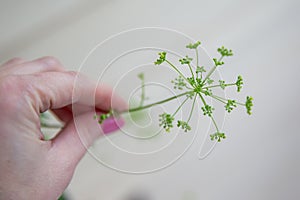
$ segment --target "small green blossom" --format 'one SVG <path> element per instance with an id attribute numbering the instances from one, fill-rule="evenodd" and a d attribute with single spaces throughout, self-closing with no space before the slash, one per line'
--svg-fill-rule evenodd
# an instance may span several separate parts
<path id="1" fill-rule="evenodd" d="M 221 80 L 219 80 L 220 87 L 224 90 L 226 86 L 225 81 Z"/>
<path id="2" fill-rule="evenodd" d="M 191 130 L 191 127 L 187 122 L 179 120 L 177 122 L 177 127 L 180 127 L 186 132 Z"/>
<path id="3" fill-rule="evenodd" d="M 183 77 L 181 76 L 177 77 L 179 78 L 175 78 L 175 80 L 173 80 L 170 82 L 174 84 L 174 88 L 173 86 L 174 89 L 183 90 L 187 86 L 185 81 Z"/>
<path id="4" fill-rule="evenodd" d="M 190 85 L 192 85 L 194 88 L 196 86 L 196 82 L 194 78 L 192 77 L 187 77 L 187 79 Z"/>
<path id="5" fill-rule="evenodd" d="M 239 75 L 235 84 L 236 84 L 237 88 L 237 92 L 240 92 L 242 88 L 243 83 L 243 79 L 241 75 Z"/>
<path id="6" fill-rule="evenodd" d="M 253 102 L 253 98 L 251 96 L 247 96 L 246 99 L 246 104 L 245 102 L 246 109 L 248 114 L 251 115 L 252 113 Z"/>
<path id="7" fill-rule="evenodd" d="M 182 64 L 190 64 L 190 63 L 193 59 L 187 56 L 185 58 L 179 59 L 179 62 Z"/>
<path id="8" fill-rule="evenodd" d="M 194 97 L 195 93 L 193 92 L 189 93 L 186 95 L 189 99 L 192 99 Z"/>
<path id="9" fill-rule="evenodd" d="M 159 126 L 163 127 L 166 131 L 166 132 L 170 132 L 170 130 L 173 126 L 174 117 L 167 113 L 164 113 L 158 116 L 161 118 L 159 119 L 160 123 Z"/>
<path id="10" fill-rule="evenodd" d="M 207 90 L 203 90 L 203 93 L 207 96 L 211 96 L 213 93 L 211 89 L 205 89 Z"/>
<path id="11" fill-rule="evenodd" d="M 207 78 L 207 81 L 206 81 L 208 85 L 210 85 L 215 81 L 213 79 Z"/>
<path id="12" fill-rule="evenodd" d="M 203 67 L 205 66 L 198 67 L 200 66 L 197 66 L 196 71 L 197 74 L 200 73 L 206 72 L 205 68 Z"/>
<path id="13" fill-rule="evenodd" d="M 191 43 L 187 45 L 186 44 L 186 48 L 193 49 L 199 48 L 198 47 L 201 43 L 202 42 L 198 41 L 195 43 Z"/>
<path id="14" fill-rule="evenodd" d="M 200 78 L 196 78 L 196 80 L 197 86 L 202 87 L 203 85 L 202 79 Z"/>
<path id="15" fill-rule="evenodd" d="M 225 106 L 226 111 L 229 113 L 233 110 L 234 107 L 237 107 L 236 101 L 234 100 L 227 100 L 227 104 Z"/>
<path id="16" fill-rule="evenodd" d="M 225 133 L 216 132 L 216 133 L 210 135 L 212 141 L 213 140 L 217 140 L 219 142 L 222 140 L 220 139 L 225 139 L 226 137 Z"/>
<path id="17" fill-rule="evenodd" d="M 226 49 L 223 45 L 222 47 L 217 49 L 217 50 L 223 57 L 228 56 L 233 56 L 233 54 L 232 50 L 230 50 Z"/>
<path id="18" fill-rule="evenodd" d="M 166 59 L 166 52 L 161 52 L 157 54 L 159 55 L 159 57 L 154 63 L 155 65 L 159 65 L 163 63 Z"/>
<path id="19" fill-rule="evenodd" d="M 217 59 L 218 58 L 213 58 L 213 59 L 215 66 L 220 66 L 224 64 L 224 62 Z"/>
<path id="20" fill-rule="evenodd" d="M 139 73 L 138 76 L 139 79 L 143 81 L 144 81 L 144 73 Z"/>
<path id="21" fill-rule="evenodd" d="M 102 122 L 107 119 L 113 115 L 113 113 L 111 110 L 110 112 L 102 114 L 98 116 L 96 116 L 95 114 L 94 119 L 98 119 L 98 123 L 100 124 L 104 123 Z"/>
<path id="22" fill-rule="evenodd" d="M 202 109 L 204 115 L 209 115 L 207 116 L 211 117 L 214 109 L 212 106 L 206 105 L 200 108 Z"/>

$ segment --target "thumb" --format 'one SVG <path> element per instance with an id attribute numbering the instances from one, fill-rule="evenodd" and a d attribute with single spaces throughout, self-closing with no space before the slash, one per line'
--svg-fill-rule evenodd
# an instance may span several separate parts
<path id="1" fill-rule="evenodd" d="M 64 157 L 64 159 L 68 159 L 67 162 L 71 164 L 75 167 L 84 155 L 87 150 L 92 144 L 94 140 L 104 135 L 104 134 L 108 134 L 113 132 L 117 130 L 124 125 L 124 120 L 121 118 L 110 118 L 106 120 L 100 125 L 97 120 L 94 119 L 95 112 L 90 111 L 86 113 L 75 116 L 64 128 L 57 136 L 57 137 L 52 140 L 52 149 L 54 154 L 57 155 L 57 158 Z"/>

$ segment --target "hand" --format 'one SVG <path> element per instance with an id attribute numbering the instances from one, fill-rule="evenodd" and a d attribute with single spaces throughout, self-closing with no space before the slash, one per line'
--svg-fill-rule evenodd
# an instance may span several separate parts
<path id="1" fill-rule="evenodd" d="M 13 59 L 0 66 L 0 180 L 0 199 L 58 199 L 71 180 L 75 167 L 86 152 L 86 147 L 90 146 L 96 138 L 105 133 L 114 131 L 122 124 L 122 120 L 109 120 L 100 126 L 93 118 L 95 111 L 107 111 L 111 108 L 118 110 L 126 109 L 126 104 L 118 97 L 112 94 L 112 90 L 104 86 L 99 86 L 89 81 L 81 74 L 74 72 L 66 71 L 62 66 L 59 61 L 51 57 L 45 57 L 31 61 L 25 61 L 21 59 Z M 46 142 L 40 129 L 40 113 L 50 109 L 64 124 L 64 128 L 57 134 L 55 138 Z M 74 87 L 75 81 L 79 81 L 78 86 Z"/>

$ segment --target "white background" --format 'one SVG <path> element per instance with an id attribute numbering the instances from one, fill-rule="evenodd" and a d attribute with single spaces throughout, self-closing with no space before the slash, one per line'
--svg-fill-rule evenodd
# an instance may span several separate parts
<path id="1" fill-rule="evenodd" d="M 254 114 L 250 117 L 239 111 L 233 112 L 227 119 L 224 130 L 230 134 L 227 140 L 221 143 L 207 159 L 201 161 L 197 160 L 196 152 L 197 148 L 191 150 L 174 165 L 167 169 L 156 173 L 144 175 L 130 175 L 118 173 L 98 164 L 90 155 L 86 155 L 78 167 L 67 192 L 72 199 L 104 199 L 109 200 L 124 199 L 132 193 L 142 193 L 150 199 L 207 199 L 211 200 L 224 199 L 300 199 L 300 183 L 299 114 L 300 108 L 299 104 L 300 88 L 299 80 L 300 26 L 300 2 L 296 0 L 260 0 L 244 1 L 240 0 L 217 1 L 189 0 L 183 1 L 173 0 L 144 0 L 60 1 L 34 1 L 0 0 L 0 62 L 16 56 L 31 59 L 46 55 L 58 57 L 69 70 L 77 70 L 87 52 L 97 44 L 111 35 L 132 28 L 148 26 L 155 26 L 171 28 L 185 33 L 196 39 L 201 40 L 208 51 L 214 57 L 217 46 L 224 45 L 233 49 L 236 56 L 229 62 L 232 67 L 220 72 L 225 79 L 237 74 L 243 74 L 246 84 L 243 94 L 251 94 L 255 101 Z"/>

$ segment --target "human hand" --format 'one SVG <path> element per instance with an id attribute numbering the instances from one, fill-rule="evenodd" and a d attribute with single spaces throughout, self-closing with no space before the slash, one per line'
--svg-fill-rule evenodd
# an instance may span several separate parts
<path id="1" fill-rule="evenodd" d="M 126 105 L 121 98 L 112 94 L 112 90 L 107 87 L 97 85 L 89 81 L 81 74 L 74 72 L 66 71 L 62 66 L 59 61 L 51 57 L 46 57 L 31 61 L 27 61 L 20 59 L 13 59 L 5 63 L 0 66 L 0 109 L 1 113 L 0 118 L 0 199 L 57 199 L 62 193 L 69 183 L 72 177 L 76 166 L 86 151 L 86 147 L 90 146 L 97 137 L 104 133 L 112 132 L 117 129 L 122 123 L 122 119 L 109 120 L 100 126 L 97 121 L 92 119 L 95 113 L 95 109 L 100 112 L 104 112 L 112 108 L 118 110 L 126 109 Z M 46 142 L 40 129 L 40 113 L 50 109 L 64 124 L 63 129 L 59 132 L 55 138 Z M 80 82 L 79 86 L 73 89 L 75 80 Z"/>

